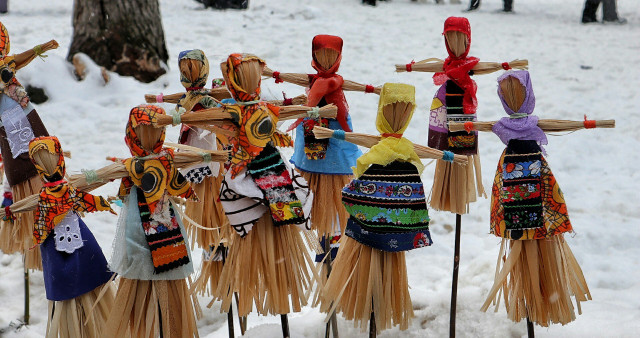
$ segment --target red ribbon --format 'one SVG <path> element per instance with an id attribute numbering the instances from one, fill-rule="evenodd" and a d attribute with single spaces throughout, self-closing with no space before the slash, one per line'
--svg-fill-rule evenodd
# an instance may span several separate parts
<path id="1" fill-rule="evenodd" d="M 585 113 L 584 118 L 584 127 L 587 129 L 591 129 L 596 128 L 596 120 L 587 120 L 587 117 Z"/>
<path id="2" fill-rule="evenodd" d="M 389 133 L 385 133 L 381 134 L 381 136 L 386 138 L 387 137 L 402 138 L 403 134 Z"/>
<path id="3" fill-rule="evenodd" d="M 280 72 L 276 71 L 274 71 L 272 76 L 275 80 L 275 83 L 281 83 L 285 82 L 280 78 Z"/>
<path id="4" fill-rule="evenodd" d="M 65 183 L 67 183 L 66 180 L 63 179 L 58 181 L 52 182 L 50 182 L 44 183 L 45 188 L 46 187 L 52 187 Z"/>
<path id="5" fill-rule="evenodd" d="M 513 68 L 510 66 L 508 62 L 504 62 L 501 64 L 503 69 L 505 70 L 509 70 Z"/>
<path id="6" fill-rule="evenodd" d="M 291 98 L 285 98 L 283 101 L 283 106 L 286 106 L 293 105 L 293 99 Z"/>
<path id="7" fill-rule="evenodd" d="M 200 90 L 204 88 L 203 86 L 200 86 L 196 87 L 190 87 L 186 88 L 187 91 L 191 91 Z"/>
<path id="8" fill-rule="evenodd" d="M 8 220 L 15 219 L 11 210 L 10 211 L 10 206 L 6 206 L 5 209 L 5 218 Z"/>
<path id="9" fill-rule="evenodd" d="M 406 70 L 407 72 L 411 72 L 412 71 L 412 67 L 415 63 L 415 62 L 413 59 L 412 62 L 408 64 L 406 64 Z"/>
<path id="10" fill-rule="evenodd" d="M 373 93 L 375 89 L 375 87 L 371 85 L 366 85 L 365 88 L 365 93 Z"/>
<path id="11" fill-rule="evenodd" d="M 472 121 L 468 121 L 464 123 L 464 129 L 469 133 L 471 133 L 474 129 L 474 123 Z"/>

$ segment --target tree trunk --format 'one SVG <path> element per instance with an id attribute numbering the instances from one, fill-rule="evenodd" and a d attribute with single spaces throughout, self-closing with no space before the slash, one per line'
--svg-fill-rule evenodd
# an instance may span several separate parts
<path id="1" fill-rule="evenodd" d="M 75 0 L 74 7 L 73 26 L 74 32 L 67 60 L 71 61 L 74 55 L 79 52 L 85 53 L 99 65 L 124 76 L 132 76 L 141 82 L 151 82 L 166 72 L 165 65 L 168 58 L 159 7 L 158 0 L 134 0 L 120 1 L 98 0 Z"/>

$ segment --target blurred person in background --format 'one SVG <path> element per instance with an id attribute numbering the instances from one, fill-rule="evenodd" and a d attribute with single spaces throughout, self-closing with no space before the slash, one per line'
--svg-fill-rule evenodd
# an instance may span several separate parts
<path id="1" fill-rule="evenodd" d="M 596 13 L 600 3 L 603 3 L 603 11 L 602 9 L 603 17 L 603 23 L 609 23 L 624 24 L 628 21 L 623 18 L 619 18 L 617 12 L 616 4 L 616 0 L 586 0 L 582 16 L 582 23 L 593 23 L 598 22 L 596 18 Z"/>
<path id="2" fill-rule="evenodd" d="M 511 13 L 513 12 L 513 0 L 503 0 L 503 7 L 502 12 Z M 480 5 L 481 0 L 470 0 L 469 9 L 468 7 L 467 11 L 473 11 L 478 9 Z"/>

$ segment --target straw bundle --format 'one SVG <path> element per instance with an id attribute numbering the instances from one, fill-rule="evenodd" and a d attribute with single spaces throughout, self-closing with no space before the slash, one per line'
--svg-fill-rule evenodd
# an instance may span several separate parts
<path id="1" fill-rule="evenodd" d="M 313 53 L 313 56 L 320 66 L 325 70 L 329 70 L 336 62 L 340 54 L 341 53 L 333 49 L 327 48 L 320 48 Z"/>
<path id="2" fill-rule="evenodd" d="M 108 319 L 105 329 L 101 335 L 105 337 L 133 337 L 152 338 L 160 336 L 167 338 L 182 338 L 198 336 L 196 322 L 201 316 L 201 311 L 196 296 L 192 295 L 184 279 L 176 280 L 134 280 L 120 277 L 114 308 Z"/>
<path id="3" fill-rule="evenodd" d="M 544 132 L 565 132 L 586 129 L 585 125 L 585 121 L 559 120 L 553 119 L 542 119 L 538 121 L 538 125 Z M 485 132 L 491 132 L 493 125 L 498 121 L 489 121 L 487 122 L 473 122 L 473 130 Z M 595 120 L 595 124 L 596 128 L 615 128 L 615 120 Z M 460 131 L 465 130 L 465 123 L 453 123 L 449 123 L 449 131 Z"/>
<path id="4" fill-rule="evenodd" d="M 345 140 L 347 141 L 364 147 L 371 148 L 381 140 L 381 136 L 377 136 L 366 134 L 349 132 L 345 132 Z M 442 151 L 416 144 L 414 144 L 414 149 L 419 157 L 427 159 L 441 159 L 443 155 Z M 332 137 L 334 130 L 317 126 L 313 130 L 315 137 L 319 139 L 324 139 Z M 464 166 L 467 165 L 468 161 L 467 156 L 459 155 L 454 155 L 454 163 Z"/>
<path id="5" fill-rule="evenodd" d="M 23 252 L 25 265 L 28 269 L 42 270 L 42 262 L 39 245 L 32 249 L 33 245 L 32 235 L 33 225 L 35 222 L 35 212 L 24 212 L 16 215 L 16 220 L 13 224 L 13 235 L 12 239 L 18 242 L 21 242 L 22 248 L 18 249 Z M 37 175 L 21 183 L 12 186 L 14 201 L 14 205 L 35 194 L 39 194 L 43 184 L 40 177 Z M 36 206 L 23 210 L 34 210 Z M 14 210 L 12 205 L 11 210 Z M 37 197 L 35 200 L 37 204 Z"/>
<path id="6" fill-rule="evenodd" d="M 411 67 L 411 71 L 420 72 L 442 72 L 444 61 L 436 58 L 430 58 L 415 63 Z M 504 69 L 502 63 L 494 62 L 479 62 L 473 69 L 475 75 L 480 75 L 487 74 L 502 70 Z M 528 60 L 512 60 L 514 61 L 508 62 L 509 66 L 514 69 L 528 69 Z M 396 72 L 407 72 L 407 64 L 395 64 Z"/>
<path id="7" fill-rule="evenodd" d="M 307 74 L 295 73 L 280 73 L 279 78 L 286 82 L 292 83 L 300 86 L 307 87 L 310 85 L 309 77 Z M 363 84 L 348 80 L 344 80 L 344 83 L 342 89 L 346 91 L 352 91 L 365 92 L 368 86 Z M 273 77 L 274 71 L 267 67 L 263 69 L 262 75 L 270 78 Z M 374 87 L 374 93 L 379 95 L 381 91 L 382 87 L 378 86 L 379 87 Z"/>
<path id="8" fill-rule="evenodd" d="M 505 101 L 512 111 L 518 112 L 522 105 L 525 99 L 526 93 L 526 88 L 521 84 L 519 80 L 511 76 L 508 76 L 499 83 L 500 90 L 503 95 Z"/>
<path id="9" fill-rule="evenodd" d="M 180 122 L 186 124 L 198 126 L 204 126 L 215 123 L 221 122 L 224 120 L 232 120 L 232 115 L 223 107 L 215 107 L 182 114 L 180 118 Z M 294 105 L 290 106 L 284 106 L 280 107 L 279 120 L 295 119 L 303 117 L 307 117 L 307 112 L 312 111 L 311 107 Z M 337 114 L 337 107 L 331 104 L 320 108 L 319 113 L 321 117 L 334 118 Z M 173 117 L 169 115 L 158 115 L 154 127 L 158 128 L 173 124 Z"/>
<path id="10" fill-rule="evenodd" d="M 16 64 L 16 70 L 21 69 L 32 61 L 35 57 L 39 56 L 48 51 L 59 47 L 58 43 L 54 40 L 50 40 L 50 41 L 35 47 L 34 48 L 21 53 L 14 56 L 14 60 Z"/>
<path id="11" fill-rule="evenodd" d="M 55 337 L 68 338 L 77 337 L 96 338 L 103 337 L 103 330 L 114 306 L 115 292 L 115 287 L 109 282 L 101 286 L 76 298 L 62 301 L 49 301 L 48 312 L 48 316 L 49 320 L 47 324 L 46 337 Z"/>
<path id="12" fill-rule="evenodd" d="M 354 327 L 360 327 L 363 332 L 369 327 L 368 323 L 373 314 L 375 318 L 375 326 L 378 333 L 395 325 L 399 325 L 401 330 L 407 330 L 413 316 L 414 316 L 410 298 L 406 264 L 404 252 L 386 252 L 363 245 L 348 236 L 344 236 L 330 276 L 322 291 L 321 298 L 321 311 L 326 313 L 341 312 L 346 320 L 354 320 Z M 374 299 L 383 300 L 385 302 L 375 302 Z"/>
<path id="13" fill-rule="evenodd" d="M 234 294 L 238 293 L 238 316 L 245 316 L 251 312 L 254 302 L 260 315 L 283 314 L 301 311 L 301 307 L 307 305 L 307 296 L 306 292 L 311 286 L 316 274 L 313 267 L 313 262 L 303 240 L 300 229 L 296 226 L 290 225 L 275 227 L 271 219 L 271 215 L 267 212 L 259 219 L 255 223 L 252 229 L 245 237 L 241 238 L 234 232 L 234 238 L 214 296 L 222 301 L 221 311 L 229 311 Z"/>
<path id="14" fill-rule="evenodd" d="M 208 95 L 219 101 L 225 99 L 231 98 L 231 94 L 229 92 L 226 87 L 219 87 L 210 89 Z M 180 99 L 186 92 L 179 92 L 179 93 L 164 95 L 162 97 L 162 103 L 178 103 Z M 151 94 L 145 94 L 145 101 L 148 103 L 157 103 L 158 96 Z"/>
<path id="15" fill-rule="evenodd" d="M 493 302 L 497 308 L 503 295 L 508 316 L 514 323 L 526 318 L 541 326 L 547 327 L 552 323 L 567 324 L 575 319 L 574 307 L 571 298 L 575 299 L 578 313 L 581 313 L 580 302 L 590 300 L 591 296 L 580 266 L 565 240 L 564 236 L 560 234 L 547 239 L 533 240 L 515 240 L 503 239 L 496 269 L 494 284 L 481 310 L 486 311 Z"/>

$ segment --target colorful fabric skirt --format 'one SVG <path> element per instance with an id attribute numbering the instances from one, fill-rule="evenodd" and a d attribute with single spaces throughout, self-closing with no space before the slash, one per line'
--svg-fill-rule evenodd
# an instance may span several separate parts
<path id="1" fill-rule="evenodd" d="M 131 189 L 131 192 L 124 202 L 117 228 L 113 248 L 114 248 L 110 266 L 114 272 L 118 273 L 122 277 L 137 280 L 174 280 L 183 279 L 189 276 L 194 271 L 186 233 L 179 215 L 174 216 L 181 234 L 184 239 L 189 262 L 185 264 L 160 273 L 156 273 L 149 245 L 144 231 L 138 206 L 137 189 Z M 175 211 L 176 207 L 171 204 Z"/>
<path id="2" fill-rule="evenodd" d="M 491 231 L 495 236 L 516 240 L 539 239 L 547 238 L 562 233 L 572 231 L 564 198 L 555 178 L 541 152 L 539 145 L 534 140 L 510 140 L 499 161 L 492 188 L 491 213 Z"/>
<path id="3" fill-rule="evenodd" d="M 350 237 L 365 245 L 381 250 L 391 252 L 404 251 L 431 245 L 432 241 L 429 232 L 429 216 L 424 192 L 424 188 L 417 169 L 411 163 L 396 161 L 386 166 L 374 165 L 368 168 L 362 176 L 353 180 L 343 190 L 343 203 L 350 215 L 345 234 Z"/>
<path id="4" fill-rule="evenodd" d="M 462 155 L 473 155 L 477 154 L 478 140 L 478 136 L 477 132 L 468 133 L 467 131 L 451 132 L 448 128 L 448 122 L 455 122 L 462 123 L 476 120 L 476 114 L 464 114 L 463 109 L 463 99 L 464 91 L 452 81 L 450 80 L 439 88 L 432 102 L 429 121 L 428 146 L 439 150 L 447 150 Z"/>
<path id="5" fill-rule="evenodd" d="M 332 138 L 328 139 L 328 143 L 326 144 L 312 137 L 308 131 L 305 136 L 305 123 L 311 120 L 307 118 L 300 124 L 296 127 L 296 136 L 294 144 L 294 153 L 290 161 L 299 170 L 313 173 L 347 175 L 351 175 L 352 171 L 351 167 L 356 165 L 356 161 L 362 154 L 356 145 L 345 141 Z M 328 128 L 335 130 L 342 130 L 338 121 L 334 119 L 328 119 Z M 351 128 L 351 119 L 348 115 L 347 122 Z"/>
<path id="6" fill-rule="evenodd" d="M 109 269 L 105 258 L 100 247 L 91 232 L 82 219 L 78 219 L 79 227 L 83 245 L 71 253 L 57 250 L 55 246 L 55 237 L 53 233 L 40 245 L 41 249 L 46 296 L 50 301 L 61 301 L 75 298 L 93 290 L 110 280 L 113 274 Z"/>

